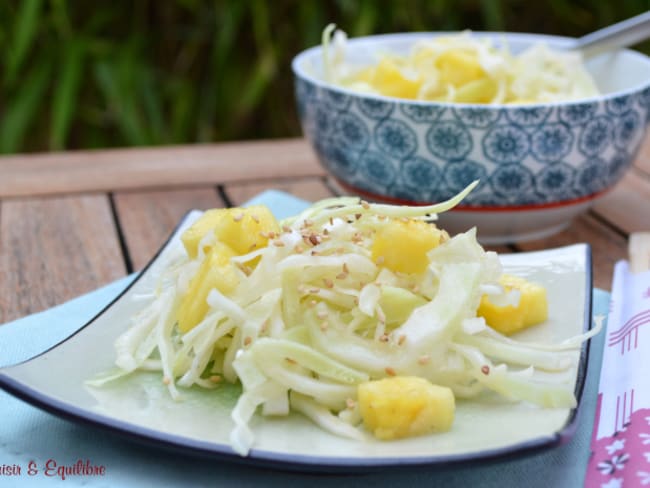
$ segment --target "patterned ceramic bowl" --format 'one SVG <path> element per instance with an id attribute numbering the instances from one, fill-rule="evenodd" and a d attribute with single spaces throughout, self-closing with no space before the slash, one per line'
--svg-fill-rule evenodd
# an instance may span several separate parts
<path id="1" fill-rule="evenodd" d="M 559 231 L 620 179 L 637 154 L 650 118 L 650 58 L 630 50 L 603 55 L 588 61 L 587 68 L 594 77 L 603 96 L 566 103 L 491 106 L 412 101 L 357 93 L 322 81 L 322 49 L 316 46 L 299 54 L 293 62 L 298 110 L 304 132 L 312 144 L 323 166 L 346 188 L 369 199 L 406 203 L 431 203 L 449 198 L 477 178 L 481 183 L 457 209 L 441 216 L 442 224 L 453 233 L 477 225 L 483 243 L 511 242 L 541 237 Z M 416 40 L 436 33 L 377 35 L 348 41 L 346 56 L 349 63 L 369 64 L 381 52 L 405 53 Z M 570 38 L 524 34 L 506 34 L 507 41 L 514 52 L 540 41 L 558 49 L 568 45 Z"/>

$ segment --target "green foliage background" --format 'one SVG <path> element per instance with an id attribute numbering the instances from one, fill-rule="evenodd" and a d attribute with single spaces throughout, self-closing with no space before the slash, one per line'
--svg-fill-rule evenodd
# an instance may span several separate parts
<path id="1" fill-rule="evenodd" d="M 535 32 L 577 36 L 650 9 L 650 0 L 550 0 L 535 2 L 527 0 L 340 0 L 336 1 L 294 0 L 8 0 L 0 2 L 0 143 L 1 153 L 139 145 L 151 145 L 297 136 L 300 132 L 294 109 L 290 61 L 300 50 L 318 43 L 324 25 L 334 21 L 351 36 L 401 31 L 446 30 L 460 29 Z M 649 52 L 647 44 L 639 48 Z"/>

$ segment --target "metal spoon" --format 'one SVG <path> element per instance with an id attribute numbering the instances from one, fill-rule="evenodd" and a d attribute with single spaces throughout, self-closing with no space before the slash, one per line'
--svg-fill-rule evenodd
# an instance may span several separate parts
<path id="1" fill-rule="evenodd" d="M 577 39 L 575 44 L 569 49 L 573 50 L 580 51 L 585 59 L 605 52 L 612 51 L 629 46 L 650 38 L 650 10 L 644 13 L 630 18 L 591 33 Z"/>

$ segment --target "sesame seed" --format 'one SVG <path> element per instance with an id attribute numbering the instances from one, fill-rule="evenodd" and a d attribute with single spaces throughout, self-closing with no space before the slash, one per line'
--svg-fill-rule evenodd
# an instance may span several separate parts
<path id="1" fill-rule="evenodd" d="M 214 375 L 209 377 L 209 381 L 213 383 L 219 383 L 222 381 L 222 377 L 218 375 Z"/>
<path id="2" fill-rule="evenodd" d="M 343 263 L 342 268 L 343 272 L 345 273 L 349 273 L 349 269 L 348 268 L 347 263 Z"/>
<path id="3" fill-rule="evenodd" d="M 317 317 L 321 319 L 324 319 L 328 317 L 328 313 L 325 311 L 322 310 L 317 312 Z"/>
<path id="4" fill-rule="evenodd" d="M 327 278 L 324 278 L 323 281 L 326 287 L 329 288 L 333 288 L 334 285 L 331 279 Z"/>
<path id="5" fill-rule="evenodd" d="M 310 294 L 316 294 L 320 292 L 320 288 L 310 288 L 309 291 Z"/>
<path id="6" fill-rule="evenodd" d="M 294 252 L 298 254 L 302 253 L 304 249 L 303 248 L 303 247 L 298 244 L 294 246 Z"/>
<path id="7" fill-rule="evenodd" d="M 336 279 L 337 279 L 341 280 L 346 278 L 348 274 L 344 272 L 342 272 L 336 275 Z"/>
<path id="8" fill-rule="evenodd" d="M 238 215 L 233 216 L 233 220 L 234 222 L 238 222 L 242 220 L 244 216 L 244 214 L 242 213 L 236 214 Z"/>
<path id="9" fill-rule="evenodd" d="M 252 273 L 252 269 L 249 267 L 241 263 L 237 262 L 235 264 L 239 270 L 240 270 L 247 276 L 248 276 Z"/>
<path id="10" fill-rule="evenodd" d="M 313 221 L 309 220 L 310 219 L 305 219 L 304 221 L 304 225 L 305 227 L 309 227 L 313 225 Z"/>
<path id="11" fill-rule="evenodd" d="M 364 200 L 360 200 L 362 201 L 360 202 L 363 208 L 367 210 L 371 207 L 370 206 L 368 202 Z"/>
<path id="12" fill-rule="evenodd" d="M 316 256 L 320 254 L 317 251 L 313 250 L 312 250 L 310 254 L 313 256 Z"/>
<path id="13" fill-rule="evenodd" d="M 330 216 L 329 221 L 330 225 L 333 226 L 333 218 L 331 217 Z"/>
<path id="14" fill-rule="evenodd" d="M 386 366 L 385 371 L 388 376 L 395 376 L 396 374 L 395 370 L 391 367 L 387 367 Z"/>
<path id="15" fill-rule="evenodd" d="M 328 321 L 324 321 L 320 324 L 320 328 L 322 331 L 326 331 L 328 328 Z"/>
<path id="16" fill-rule="evenodd" d="M 251 214 L 251 217 L 255 222 L 259 224 L 260 220 L 258 216 L 255 214 Z"/>
<path id="17" fill-rule="evenodd" d="M 488 365 L 485 365 L 481 367 L 481 372 L 485 375 L 489 375 L 490 371 L 490 369 Z"/>
<path id="18" fill-rule="evenodd" d="M 383 256 L 379 256 L 375 261 L 377 265 L 381 265 L 384 264 L 385 260 L 385 257 Z"/>
<path id="19" fill-rule="evenodd" d="M 402 335 L 399 336 L 398 341 L 398 345 L 402 345 L 406 340 L 407 336 L 402 334 Z"/>
<path id="20" fill-rule="evenodd" d="M 379 337 L 379 341 L 385 343 L 389 341 L 389 337 L 388 335 L 384 333 Z"/>
<path id="21" fill-rule="evenodd" d="M 247 346 L 251 344 L 252 342 L 252 338 L 250 336 L 246 336 L 243 342 L 244 346 Z"/>
<path id="22" fill-rule="evenodd" d="M 258 243 L 252 243 L 250 247 L 249 246 L 249 250 L 254 250 L 256 248 L 257 244 Z"/>
<path id="23" fill-rule="evenodd" d="M 162 380 L 162 381 L 165 385 L 169 385 L 171 383 L 171 379 L 167 376 L 164 376 Z"/>
<path id="24" fill-rule="evenodd" d="M 283 225 L 282 228 L 283 232 L 288 233 L 292 232 L 291 231 L 291 228 L 289 226 L 285 225 Z"/>
<path id="25" fill-rule="evenodd" d="M 425 365 L 429 363 L 430 361 L 430 356 L 428 355 L 423 355 L 418 359 L 418 363 L 422 365 Z"/>
<path id="26" fill-rule="evenodd" d="M 269 231 L 268 234 L 268 238 L 270 239 L 274 239 L 276 236 L 275 232 L 271 231 Z"/>
<path id="27" fill-rule="evenodd" d="M 309 242 L 313 245 L 315 246 L 315 245 L 319 244 L 320 240 L 318 236 L 315 234 L 310 234 L 309 238 Z"/>
<path id="28" fill-rule="evenodd" d="M 323 228 L 323 232 L 324 236 L 328 236 L 329 235 L 329 231 L 326 227 L 324 230 Z"/>
<path id="29" fill-rule="evenodd" d="M 347 399 L 346 400 L 346 405 L 348 409 L 354 409 L 356 405 L 356 403 L 353 399 L 349 398 Z"/>
<path id="30" fill-rule="evenodd" d="M 317 301 L 316 300 L 312 300 L 309 302 L 309 306 L 312 307 L 316 306 L 317 305 Z"/>
<path id="31" fill-rule="evenodd" d="M 278 240 L 273 241 L 273 245 L 277 247 L 284 247 L 285 245 L 285 243 L 281 240 L 278 239 Z"/>
<path id="32" fill-rule="evenodd" d="M 357 213 L 356 215 L 355 213 L 355 219 L 358 220 L 362 217 L 362 214 L 361 213 Z"/>
<path id="33" fill-rule="evenodd" d="M 290 364 L 297 364 L 297 363 L 294 359 L 287 357 L 284 359 Z"/>

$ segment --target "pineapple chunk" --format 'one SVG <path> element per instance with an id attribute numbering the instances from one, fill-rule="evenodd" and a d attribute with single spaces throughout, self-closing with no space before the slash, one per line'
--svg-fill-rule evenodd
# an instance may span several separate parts
<path id="1" fill-rule="evenodd" d="M 367 67 L 362 69 L 355 73 L 352 79 L 355 83 L 365 83 L 371 85 L 374 79 L 376 68 L 374 67 Z"/>
<path id="2" fill-rule="evenodd" d="M 214 232 L 216 241 L 211 248 L 204 249 L 207 253 L 195 276 L 191 281 L 188 291 L 182 300 L 177 313 L 177 318 L 180 330 L 184 333 L 190 330 L 203 320 L 208 310 L 207 297 L 210 291 L 215 288 L 226 295 L 238 285 L 238 279 L 234 266 L 229 259 L 235 256 L 245 254 L 257 248 L 265 247 L 268 243 L 268 232 L 279 233 L 279 224 L 267 207 L 259 205 L 246 208 L 215 209 L 209 210 L 188 229 L 183 234 L 181 239 L 190 258 L 195 258 L 198 254 L 199 243 L 208 232 Z"/>
<path id="3" fill-rule="evenodd" d="M 424 378 L 403 376 L 396 376 L 363 383 L 358 386 L 358 403 L 361 416 L 365 427 L 381 440 L 388 440 L 420 435 L 432 432 L 442 432 L 450 429 L 453 421 L 455 408 L 455 398 L 450 388 L 432 384 Z"/>
<path id="4" fill-rule="evenodd" d="M 187 229 L 182 233 L 181 240 L 189 257 L 192 259 L 196 258 L 198 251 L 198 247 L 201 240 L 209 231 L 211 231 L 224 216 L 225 209 L 212 209 L 207 211 Z M 204 250 L 207 252 L 207 248 Z"/>
<path id="5" fill-rule="evenodd" d="M 434 225 L 418 220 L 410 220 L 406 221 L 394 219 L 378 231 L 371 247 L 372 259 L 394 272 L 411 273 L 421 273 L 425 271 L 428 264 L 427 252 L 436 247 L 442 242 L 443 232 Z"/>
<path id="6" fill-rule="evenodd" d="M 238 278 L 234 266 L 229 259 L 237 254 L 228 246 L 217 241 L 205 257 L 195 276 L 191 281 L 187 292 L 182 299 L 177 312 L 178 325 L 181 332 L 186 333 L 202 321 L 208 310 L 207 298 L 210 291 L 215 288 L 225 294 L 230 292 L 238 285 Z"/>
<path id="7" fill-rule="evenodd" d="M 441 54 L 436 60 L 436 64 L 440 71 L 440 81 L 443 83 L 449 83 L 457 87 L 464 85 L 468 83 L 485 77 L 485 72 L 482 68 L 476 55 L 458 50 L 450 50 Z"/>
<path id="8" fill-rule="evenodd" d="M 391 59 L 383 59 L 376 67 L 372 81 L 372 85 L 383 95 L 396 97 L 413 99 L 417 98 L 420 87 L 422 83 L 420 79 L 414 80 L 410 79 L 404 76 L 402 72 L 396 64 Z M 366 72 L 365 77 L 369 76 Z"/>
<path id="9" fill-rule="evenodd" d="M 202 217 L 183 233 L 181 239 L 190 258 L 196 258 L 199 243 L 206 233 L 212 230 L 215 234 L 217 240 L 227 245 L 238 255 L 246 254 L 252 250 L 267 246 L 268 238 L 262 235 L 271 232 L 279 233 L 279 226 L 275 218 L 267 207 L 260 205 L 244 208 L 214 209 L 205 212 Z"/>
<path id="10" fill-rule="evenodd" d="M 506 335 L 514 333 L 531 326 L 545 321 L 548 317 L 548 308 L 546 290 L 541 286 L 516 276 L 503 274 L 498 282 L 508 291 L 515 289 L 520 291 L 520 299 L 517 307 L 511 305 L 497 306 L 490 301 L 488 296 L 483 296 L 476 314 L 485 318 L 487 324 L 496 330 Z"/>
<path id="11" fill-rule="evenodd" d="M 270 232 L 279 233 L 279 224 L 269 209 L 263 205 L 256 205 L 245 208 L 232 208 L 227 210 L 228 216 L 220 220 L 215 227 L 215 234 L 218 240 L 227 245 L 239 255 L 245 254 L 259 248 L 266 247 L 269 239 L 262 234 L 267 234 Z"/>
<path id="12" fill-rule="evenodd" d="M 488 78 L 481 79 L 472 81 L 460 87 L 456 92 L 453 100 L 460 103 L 489 103 L 497 95 L 498 87 L 496 81 Z"/>

